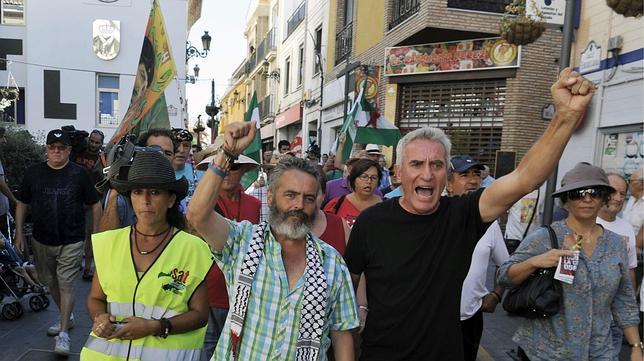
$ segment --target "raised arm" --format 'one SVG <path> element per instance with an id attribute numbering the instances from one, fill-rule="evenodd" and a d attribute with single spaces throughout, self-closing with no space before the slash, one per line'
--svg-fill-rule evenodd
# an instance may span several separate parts
<path id="1" fill-rule="evenodd" d="M 541 185 L 552 172 L 559 160 L 564 149 L 579 121 L 583 116 L 595 90 L 594 84 L 569 68 L 561 71 L 558 81 L 551 87 L 551 91 L 556 110 L 555 116 L 542 136 L 531 148 L 513 172 L 496 180 L 490 187 L 486 188 L 480 198 L 479 205 L 482 220 L 489 222 L 497 218 L 523 196 Z"/>
<path id="2" fill-rule="evenodd" d="M 189 204 L 187 215 L 187 220 L 214 250 L 222 250 L 227 239 L 229 229 L 227 221 L 215 211 L 215 207 L 224 174 L 228 172 L 233 161 L 231 157 L 236 157 L 251 143 L 255 136 L 256 131 L 255 122 L 233 122 L 228 125 L 224 134 L 224 143 L 200 181 Z"/>

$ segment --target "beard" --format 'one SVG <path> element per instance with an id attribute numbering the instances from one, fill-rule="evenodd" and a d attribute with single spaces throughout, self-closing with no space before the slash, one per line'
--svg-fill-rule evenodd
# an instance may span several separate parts
<path id="1" fill-rule="evenodd" d="M 304 239 L 311 229 L 317 213 L 316 211 L 313 215 L 309 215 L 301 210 L 295 210 L 282 212 L 274 202 L 269 205 L 269 213 L 268 222 L 274 233 L 284 236 L 292 240 Z M 290 219 L 292 216 L 296 220 Z"/>

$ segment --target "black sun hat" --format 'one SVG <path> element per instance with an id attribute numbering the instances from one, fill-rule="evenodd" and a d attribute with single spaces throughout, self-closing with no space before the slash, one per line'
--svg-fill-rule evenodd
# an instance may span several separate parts
<path id="1" fill-rule="evenodd" d="M 570 190 L 592 188 L 603 188 L 608 189 L 611 193 L 616 191 L 610 184 L 607 176 L 605 172 L 602 168 L 597 167 L 585 162 L 580 162 L 565 174 L 561 181 L 561 187 L 551 195 L 554 197 L 559 197 Z"/>
<path id="2" fill-rule="evenodd" d="M 176 194 L 178 201 L 182 199 L 187 195 L 188 187 L 188 182 L 184 176 L 178 180 L 175 177 L 175 172 L 167 158 L 157 150 L 145 148 L 145 149 L 134 152 L 132 164 L 128 166 L 122 166 L 117 177 L 109 181 L 111 186 L 120 193 L 124 194 L 135 189 L 157 189 L 166 190 Z"/>

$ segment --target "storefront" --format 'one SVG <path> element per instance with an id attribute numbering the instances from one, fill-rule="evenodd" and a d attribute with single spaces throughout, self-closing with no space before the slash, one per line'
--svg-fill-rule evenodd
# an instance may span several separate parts
<path id="1" fill-rule="evenodd" d="M 520 47 L 510 45 L 497 38 L 484 39 L 386 48 L 385 65 L 385 73 L 390 84 L 398 84 L 396 102 L 396 124 L 403 134 L 421 127 L 428 126 L 442 128 L 448 135 L 453 143 L 452 154 L 467 154 L 494 169 L 496 152 L 501 149 L 505 114 L 506 99 L 508 94 L 506 79 L 515 76 L 520 64 Z"/>

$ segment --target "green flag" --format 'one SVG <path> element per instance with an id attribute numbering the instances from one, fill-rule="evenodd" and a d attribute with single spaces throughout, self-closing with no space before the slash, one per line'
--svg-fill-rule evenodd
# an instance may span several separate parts
<path id="1" fill-rule="evenodd" d="M 261 147 L 260 116 L 256 93 L 254 92 L 248 109 L 244 117 L 244 121 L 248 122 L 252 121 L 256 121 L 257 132 L 253 141 L 242 154 L 246 155 L 261 164 L 262 163 L 261 154 Z M 243 188 L 246 189 L 258 178 L 258 169 L 246 172 L 242 178 L 241 181 Z"/>

